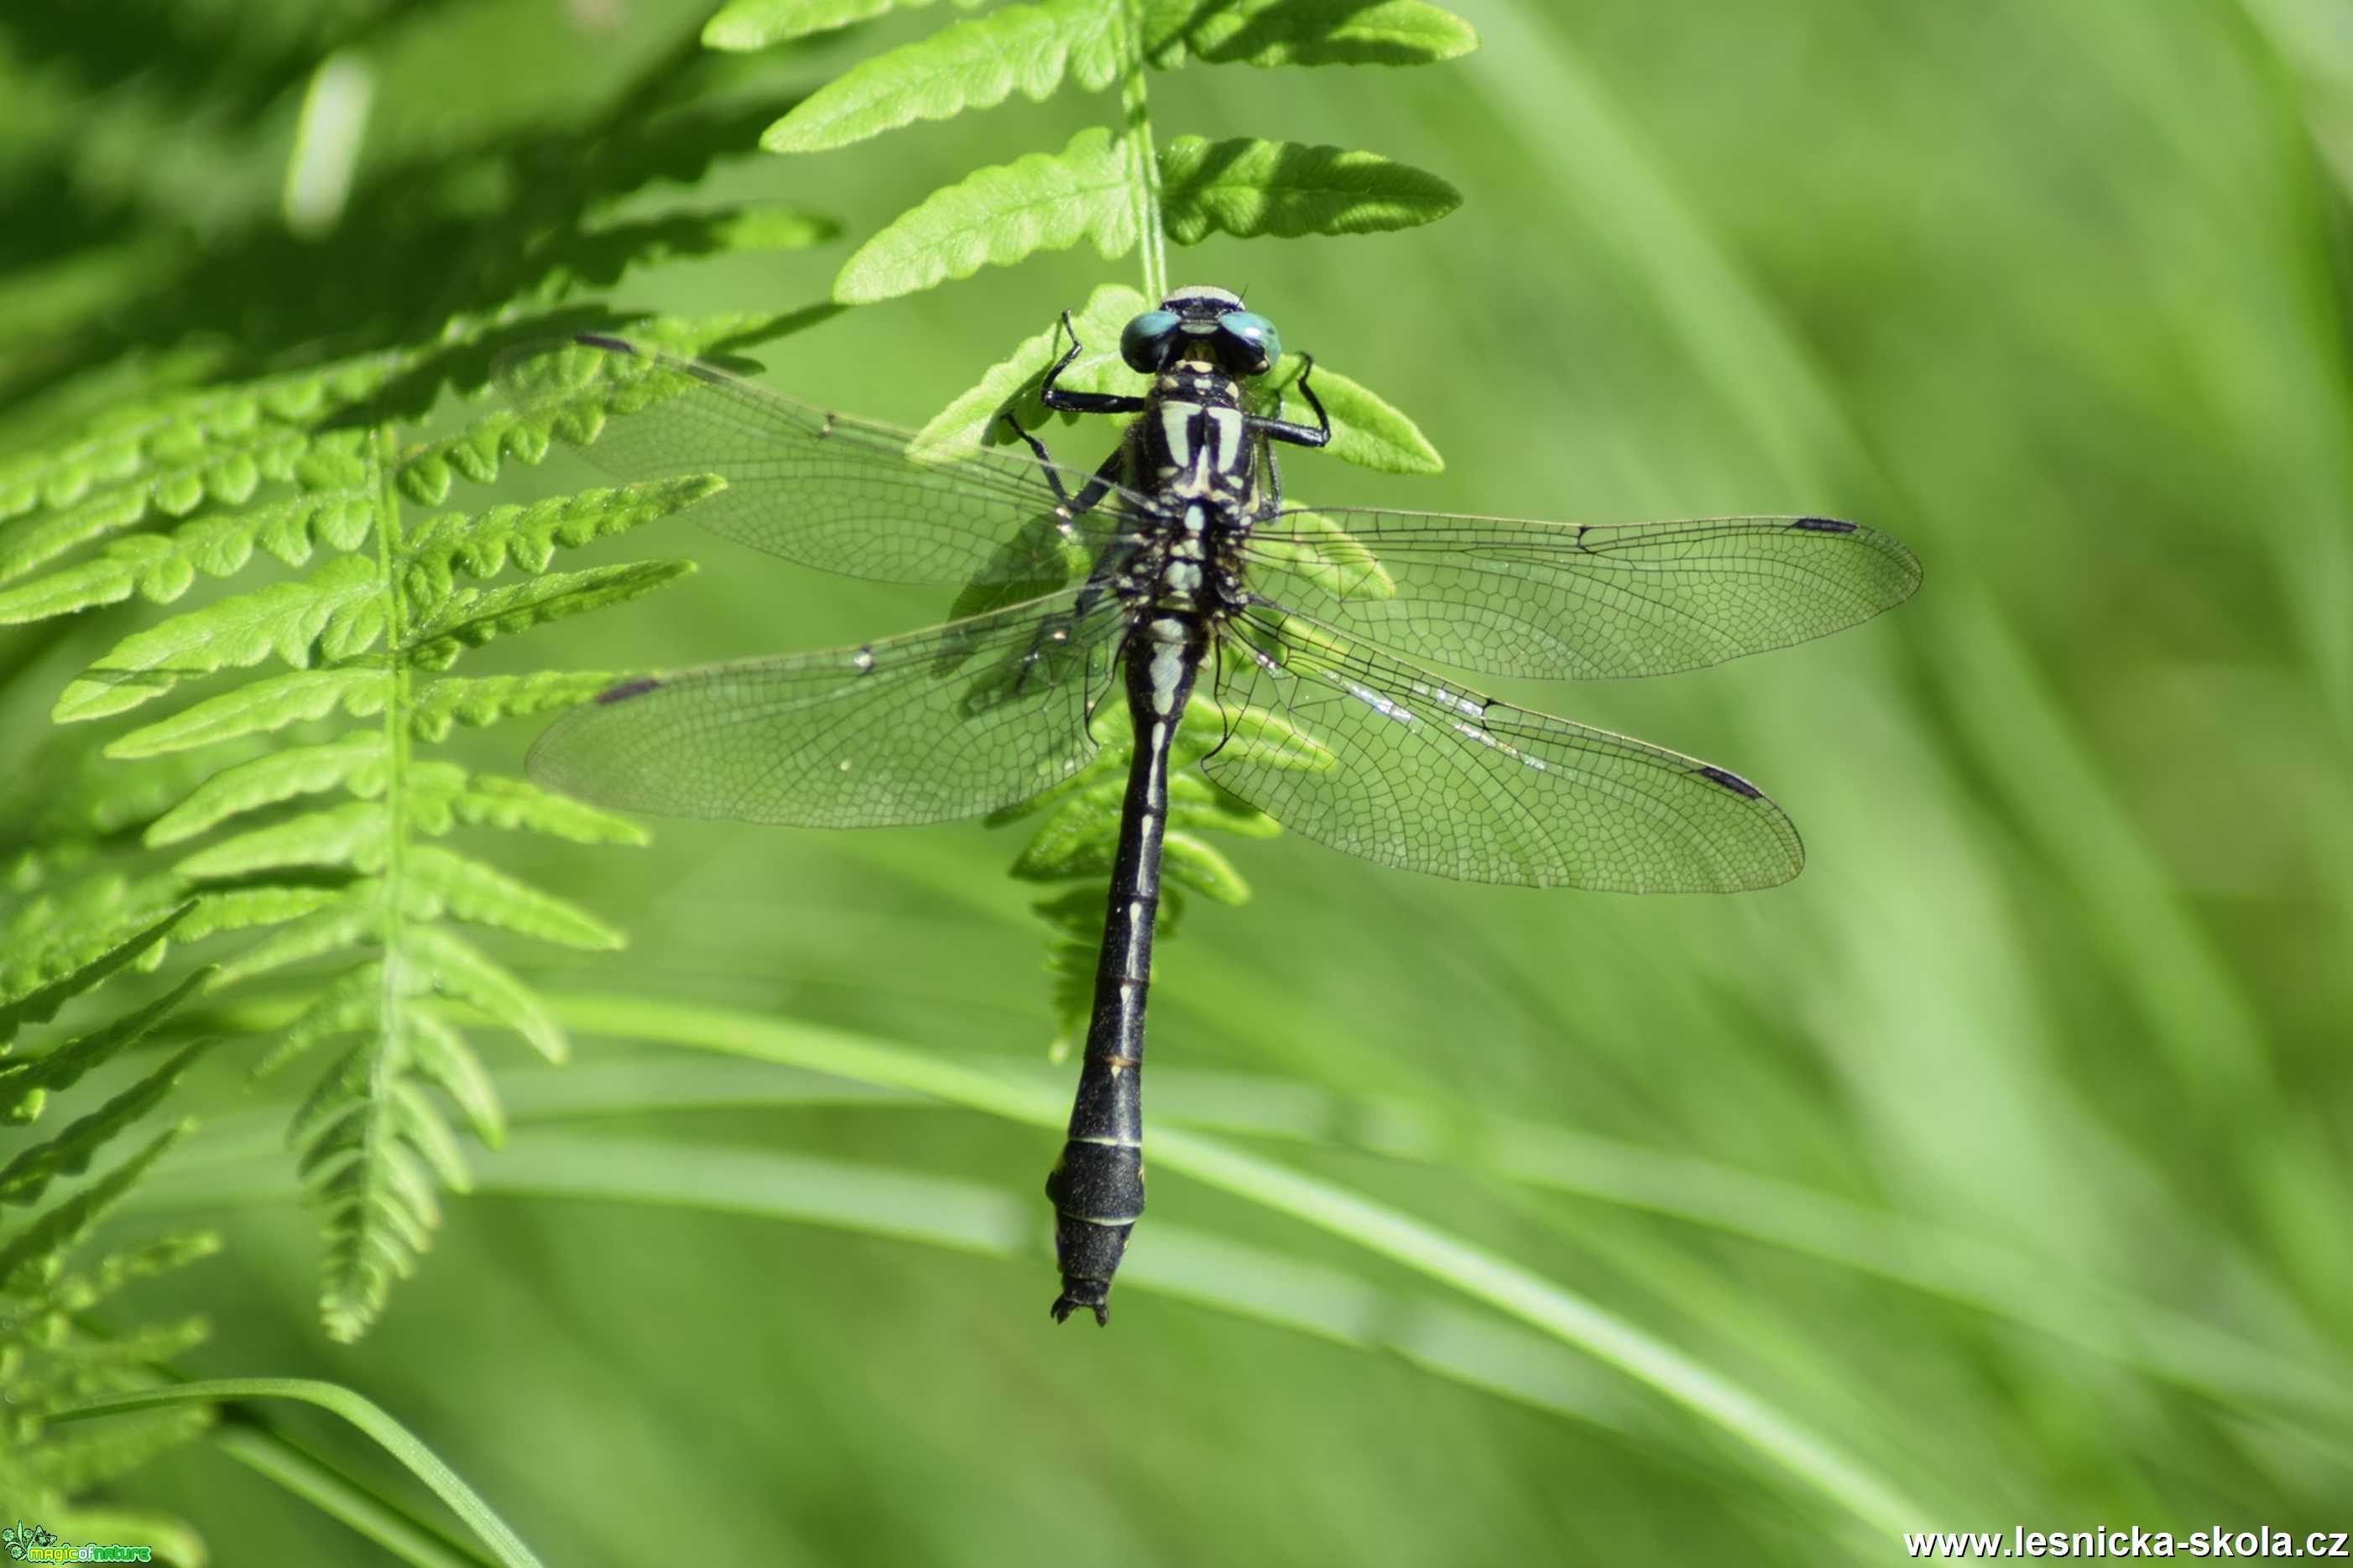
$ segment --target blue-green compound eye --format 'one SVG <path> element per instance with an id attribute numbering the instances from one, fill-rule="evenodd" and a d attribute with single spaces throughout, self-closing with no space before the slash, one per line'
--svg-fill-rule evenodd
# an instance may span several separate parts
<path id="1" fill-rule="evenodd" d="M 1175 311 L 1160 310 L 1146 312 L 1133 319 L 1123 331 L 1121 344 L 1123 360 L 1133 369 L 1145 374 L 1156 374 L 1165 364 L 1170 341 L 1181 320 Z"/>
<path id="2" fill-rule="evenodd" d="M 1254 312 L 1239 310 L 1226 312 L 1219 318 L 1221 331 L 1229 342 L 1241 348 L 1246 355 L 1255 355 L 1255 363 L 1243 367 L 1246 374 L 1261 374 L 1271 367 L 1282 353 L 1277 330 L 1267 318 Z"/>

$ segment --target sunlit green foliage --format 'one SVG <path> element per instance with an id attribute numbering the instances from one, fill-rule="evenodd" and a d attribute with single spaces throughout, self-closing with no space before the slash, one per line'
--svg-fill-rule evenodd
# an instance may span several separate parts
<path id="1" fill-rule="evenodd" d="M 265 753 L 216 773 L 149 826 L 144 840 L 156 847 L 216 835 L 174 867 L 198 897 L 200 931 L 280 928 L 224 969 L 225 983 L 273 974 L 289 965 L 354 952 L 358 959 L 315 980 L 315 994 L 261 1060 L 264 1072 L 327 1040 L 345 1042 L 292 1124 L 302 1168 L 327 1215 L 330 1247 L 322 1304 L 329 1329 L 345 1338 L 362 1332 L 439 1218 L 436 1187 L 468 1185 L 466 1163 L 427 1084 L 443 1091 L 478 1136 L 496 1142 L 501 1117 L 473 1048 L 435 1009 L 435 997 L 463 1003 L 553 1057 L 564 1053 L 563 1035 L 521 981 L 445 920 L 596 950 L 618 947 L 622 933 L 568 901 L 532 889 L 470 855 L 424 843 L 461 825 L 538 831 L 580 842 L 642 842 L 635 826 L 508 778 L 419 759 L 412 704 L 469 648 L 638 596 L 676 578 L 686 563 L 656 562 L 552 573 L 554 553 L 660 518 L 710 493 L 715 478 L 404 522 L 382 434 L 329 463 L 289 468 L 280 478 L 303 488 L 326 488 L 337 522 L 319 534 L 337 553 L 302 576 L 227 595 L 125 637 L 62 690 L 53 713 L 60 723 L 104 718 L 142 706 L 195 679 L 274 660 L 334 693 L 323 705 L 301 679 L 273 681 L 269 702 L 215 698 L 116 740 L 117 754 L 141 758 L 280 729 L 338 707 L 374 725 Z M 215 548 L 195 557 L 211 574 L 227 575 L 250 557 L 218 542 L 249 541 L 266 528 L 230 512 L 209 529 Z M 34 577 L 21 616 L 71 611 L 109 595 L 56 591 Z M 148 598 L 176 599 L 194 581 L 186 571 L 142 584 Z M 493 579 L 510 567 L 533 574 L 516 583 L 475 588 L 459 578 Z M 307 537 L 280 558 L 307 559 Z"/>
<path id="2" fill-rule="evenodd" d="M 263 1072 L 331 1042 L 335 1055 L 294 1117 L 291 1138 L 329 1229 L 323 1317 L 341 1338 L 363 1332 L 438 1221 L 438 1190 L 470 1180 L 443 1104 L 480 1137 L 495 1142 L 501 1117 L 472 1046 L 441 1009 L 457 1004 L 554 1057 L 566 1043 L 532 989 L 459 924 L 602 952 L 625 940 L 609 922 L 438 840 L 460 826 L 529 831 L 580 843 L 642 843 L 641 830 L 508 776 L 421 754 L 452 730 L 559 710 L 596 689 L 575 670 L 454 676 L 460 657 L 527 631 L 635 600 L 690 570 L 677 560 L 553 570 L 554 557 L 690 507 L 720 481 L 705 479 L 411 518 L 404 507 L 444 504 L 456 479 L 495 480 L 508 457 L 538 461 L 548 432 L 495 406 L 420 437 L 443 388 L 479 397 L 497 351 L 578 321 L 547 312 L 575 290 L 682 257 L 801 248 L 833 237 L 828 221 L 776 203 L 608 219 L 605 206 L 655 173 L 692 177 L 723 149 L 737 122 L 691 105 L 661 115 L 676 67 L 655 73 L 571 142 L 486 145 L 471 161 L 531 173 L 531 194 L 503 218 L 505 252 L 453 279 L 438 259 L 459 232 L 447 204 L 424 199 L 363 239 L 380 263 L 406 245 L 416 264 L 353 294 L 332 321 L 282 323 L 290 339 L 324 330 L 348 348 L 305 369 L 156 385 L 0 462 L 0 623 L 39 623 L 131 599 L 175 605 L 206 579 L 275 578 L 216 595 L 118 638 L 58 692 L 51 715 L 60 724 L 112 719 L 213 676 L 280 666 L 109 739 L 106 753 L 142 767 L 211 747 L 216 771 L 176 778 L 178 796 L 153 800 L 142 843 L 174 853 L 168 870 L 123 880 L 118 846 L 93 847 L 69 879 L 45 865 L 55 841 L 27 845 L 22 920 L 54 921 L 60 900 L 81 897 L 105 910 L 90 939 L 193 892 L 196 907 L 177 939 L 270 931 L 220 968 L 216 984 L 299 979 L 309 997 L 259 1060 Z M 285 292 L 267 285 L 269 237 L 256 235 L 248 289 L 238 317 L 264 335 Z M 655 329 L 697 347 L 793 324 L 722 318 Z M 248 338 L 214 368 L 259 363 L 269 345 Z M 339 714 L 362 727 L 317 732 Z"/>
<path id="3" fill-rule="evenodd" d="M 1180 136 L 1155 153 L 1155 123 L 1146 110 L 1146 76 L 1192 61 L 1269 66 L 1434 64 L 1469 53 L 1478 41 L 1468 22 L 1422 0 L 1048 0 L 1006 5 L 861 61 L 802 100 L 764 132 L 760 143 L 773 153 L 804 153 L 839 148 L 913 124 L 997 106 L 1016 93 L 1040 103 L 1068 87 L 1093 93 L 1121 88 L 1123 124 L 1082 130 L 1062 148 L 983 168 L 927 197 L 863 244 L 836 277 L 837 300 L 870 304 L 1088 241 L 1106 261 L 1144 249 L 1147 292 L 1165 284 L 1157 257 L 1161 237 L 1193 246 L 1215 231 L 1236 237 L 1355 234 L 1427 224 L 1459 205 L 1460 194 L 1438 176 L 1367 153 L 1275 142 Z M 888 0 L 849 5 L 738 0 L 712 19 L 704 41 L 731 51 L 765 48 L 887 10 Z"/>
<path id="4" fill-rule="evenodd" d="M 185 1121 L 150 1134 L 94 1181 L 59 1192 L 157 1110 L 203 1045 L 185 1047 L 100 1101 L 76 1096 L 80 1113 L 54 1131 L 29 1131 L 49 1102 L 148 1035 L 207 976 L 201 969 L 153 1002 L 63 1040 L 23 1037 L 26 1026 L 48 1023 L 65 1005 L 125 973 L 160 947 L 181 910 L 113 948 L 91 953 L 71 943 L 43 947 L 37 966 L 53 976 L 37 985 L 0 985 L 0 1396 L 7 1407 L 0 1442 L 0 1492 L 11 1521 L 30 1521 L 69 1542 L 135 1533 L 194 1561 L 202 1554 L 189 1531 L 174 1521 L 91 1501 L 87 1495 L 205 1429 L 212 1412 L 198 1404 L 98 1428 L 55 1430 L 50 1421 L 71 1404 L 144 1384 L 153 1363 L 185 1352 L 206 1337 L 199 1319 L 131 1326 L 115 1321 L 121 1292 L 216 1251 L 218 1237 L 206 1230 L 176 1233 L 88 1257 L 89 1236 L 191 1128 Z"/>

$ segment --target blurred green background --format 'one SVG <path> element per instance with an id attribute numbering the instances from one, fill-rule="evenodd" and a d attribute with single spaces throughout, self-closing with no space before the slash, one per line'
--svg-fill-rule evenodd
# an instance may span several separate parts
<path id="1" fill-rule="evenodd" d="M 1193 914 L 1156 975 L 1151 1109 L 1405 1213 L 1636 1329 L 1769 1417 L 1758 1441 L 1666 1393 L 1639 1351 L 1591 1357 L 1422 1273 L 1174 1171 L 1157 1173 L 1109 1331 L 1047 1324 L 1050 1131 L 727 1063 L 591 1037 L 574 1072 L 637 1076 L 648 1108 L 551 1131 L 790 1157 L 747 1167 L 746 1198 L 803 1217 L 501 1192 L 496 1159 L 370 1339 L 331 1346 L 313 1318 L 314 1218 L 283 1202 L 210 1210 L 233 1244 L 160 1303 L 215 1320 L 193 1373 L 319 1375 L 362 1390 L 432 1443 L 554 1564 L 695 1557 L 776 1563 L 1900 1561 L 1890 1529 L 2353 1527 L 2353 360 L 2347 329 L 2353 13 L 2329 0 L 1805 0 L 1674 9 L 1636 0 L 1459 0 L 1484 49 L 1419 71 L 1191 68 L 1154 81 L 1157 129 L 1366 147 L 1445 174 L 1467 199 L 1438 226 L 1371 238 L 1208 243 L 1171 254 L 1176 279 L 1243 287 L 1287 340 L 1398 402 L 1449 458 L 1442 477 L 1395 480 L 1293 458 L 1299 496 L 1596 521 L 1784 510 L 1862 518 L 1907 540 L 1928 572 L 1916 601 L 1860 632 L 1674 680 L 1505 693 L 1724 763 L 1772 789 L 1808 836 L 1804 878 L 1763 896 L 1651 900 L 1454 886 L 1377 869 L 1288 837 L 1235 850 L 1256 900 Z M 25 441 L 104 392 L 124 306 L 158 347 L 174 303 L 141 294 L 188 258 L 274 226 L 297 103 L 328 38 L 378 73 L 364 167 L 416 162 L 512 129 L 577 122 L 703 19 L 698 0 L 509 0 L 389 7 L 16 1 L 0 18 L 3 437 Z M 975 826 L 838 836 L 664 823 L 649 851 L 526 847 L 509 863 L 630 929 L 626 955 L 570 965 L 517 952 L 549 993 L 629 992 L 831 1027 L 1057 1085 L 1032 890 L 1004 876 L 1019 837 Z M 776 385 L 873 416 L 918 423 L 1099 282 L 1134 275 L 1082 249 L 838 318 L 764 354 Z M 695 580 L 532 657 L 608 668 L 827 646 L 937 619 L 938 596 L 813 577 L 680 525 L 607 553 L 693 553 Z M 840 217 L 853 243 L 935 186 L 1108 117 L 1107 100 L 1071 94 L 810 157 L 736 159 L 693 196 L 785 198 Z M 197 1522 L 224 1564 L 385 1561 L 352 1533 L 200 1444 L 122 1489 Z M 819 301 L 845 247 L 638 273 L 615 302 L 677 313 Z M 29 745 L 61 680 L 148 609 L 12 652 L 0 735 Z M 754 62 L 727 91 L 807 88 L 940 20 L 920 11 Z M 221 1135 L 276 1128 L 225 1057 L 200 1088 Z M 1867 1520 L 1800 1479 L 1814 1449 L 1886 1508 Z M 592 482 L 563 458 L 509 484 L 510 498 Z M 562 1090 L 506 1054 L 518 1102 Z M 338 280 L 288 272 L 327 321 Z M 478 743 L 511 769 L 528 736 L 510 728 Z M 344 1436 L 289 1419 L 375 1475 Z M 190 334 L 237 333 L 188 300 Z"/>

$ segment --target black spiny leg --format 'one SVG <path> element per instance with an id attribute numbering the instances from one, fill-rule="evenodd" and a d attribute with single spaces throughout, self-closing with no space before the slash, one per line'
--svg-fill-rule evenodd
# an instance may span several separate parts
<path id="1" fill-rule="evenodd" d="M 1053 514 L 1056 527 L 1066 542 L 1078 538 L 1073 519 L 1095 508 L 1119 480 L 1126 458 L 1126 445 L 1117 447 L 1075 495 L 1067 489 L 1060 471 L 1043 441 L 1021 426 L 1012 409 L 1007 409 L 1001 417 L 1011 433 L 1028 446 L 1041 464 L 1040 472 L 1058 500 Z M 1127 552 L 1108 552 L 1070 610 L 1042 625 L 1024 658 L 1022 670 L 1013 685 L 1016 692 L 1023 690 L 1057 621 L 1067 628 L 1087 614 L 1108 581 L 1112 567 L 1124 564 Z"/>
<path id="2" fill-rule="evenodd" d="M 1039 399 L 1048 408 L 1062 412 L 1102 414 L 1140 413 L 1146 407 L 1148 400 L 1136 396 L 1062 391 L 1056 384 L 1058 378 L 1082 351 L 1067 310 L 1061 315 L 1061 326 L 1071 338 L 1071 346 L 1046 374 L 1040 385 Z"/>
<path id="3" fill-rule="evenodd" d="M 1120 479 L 1125 460 L 1125 447 L 1116 447 L 1075 496 L 1067 489 L 1050 450 L 1039 437 L 1022 427 L 1013 411 L 1008 408 L 1001 416 L 1008 428 L 1031 450 L 1043 466 L 1041 472 L 1059 500 L 1055 517 L 1066 531 L 1072 518 L 1092 510 Z"/>
<path id="4" fill-rule="evenodd" d="M 1313 448 L 1327 446 L 1332 437 L 1331 424 L 1325 410 L 1312 387 L 1313 355 L 1303 355 L 1303 364 L 1297 386 L 1317 416 L 1316 427 L 1273 417 L 1254 418 L 1249 422 L 1251 430 L 1268 438 Z"/>

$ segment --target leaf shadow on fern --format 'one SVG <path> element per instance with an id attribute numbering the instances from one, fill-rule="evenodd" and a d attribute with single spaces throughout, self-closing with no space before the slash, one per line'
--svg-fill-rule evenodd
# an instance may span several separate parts
<path id="1" fill-rule="evenodd" d="M 699 98 L 714 74 L 683 47 L 653 63 L 576 128 L 498 132 L 363 172 L 347 204 L 357 216 L 320 238 L 298 238 L 269 215 L 187 254 L 136 298 L 111 301 L 104 316 L 72 324 L 76 336 L 65 350 L 44 354 L 37 338 L 0 384 L 0 415 L 50 393 L 73 374 L 126 353 L 203 347 L 177 374 L 181 380 L 232 381 L 263 377 L 288 368 L 480 329 L 490 313 L 550 306 L 581 288 L 608 288 L 638 266 L 750 249 L 795 249 L 832 238 L 830 221 L 786 205 L 699 214 L 686 210 L 597 227 L 598 213 L 659 180 L 691 185 L 723 158 L 746 153 L 757 129 L 797 100 L 773 92 L 707 107 Z M 71 188 L 66 171 L 53 166 L 43 186 Z M 79 231 L 67 227 L 49 248 L 62 253 Z M 470 392 L 483 384 L 452 375 L 446 386 Z"/>

